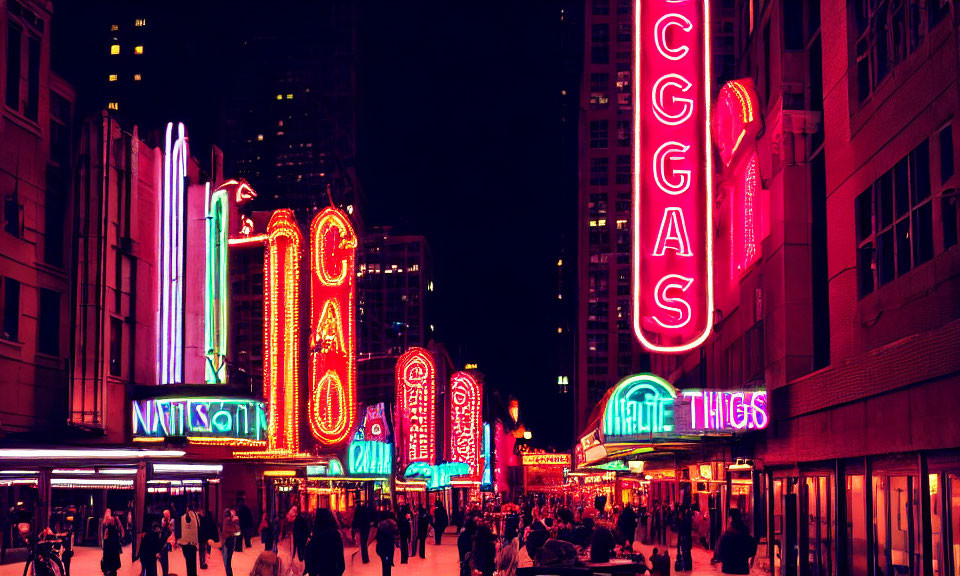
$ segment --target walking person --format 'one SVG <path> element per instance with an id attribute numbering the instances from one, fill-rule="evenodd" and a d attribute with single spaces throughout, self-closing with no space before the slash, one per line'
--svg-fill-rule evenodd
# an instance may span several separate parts
<path id="1" fill-rule="evenodd" d="M 264 512 L 258 530 L 265 551 L 274 551 L 274 541 L 276 526 L 276 522 L 270 517 L 269 513 Z"/>
<path id="2" fill-rule="evenodd" d="M 148 526 L 141 541 L 137 552 L 143 576 L 157 576 L 157 562 L 164 544 L 162 540 L 160 522 L 153 514 L 149 519 Z"/>
<path id="3" fill-rule="evenodd" d="M 429 530 L 432 523 L 431 518 L 424 506 L 420 506 L 418 514 L 417 525 L 417 537 L 419 544 L 419 554 L 420 558 L 425 558 L 426 542 Z"/>
<path id="4" fill-rule="evenodd" d="M 235 549 L 235 542 L 237 538 L 241 537 L 240 532 L 239 518 L 235 512 L 228 508 L 224 512 L 220 534 L 220 547 L 226 576 L 233 576 L 232 563 L 232 559 Z"/>
<path id="5" fill-rule="evenodd" d="M 466 520 L 463 531 L 458 535 L 457 544 L 459 559 L 462 567 L 465 561 L 467 556 L 472 550 L 474 537 L 477 530 L 477 524 L 475 519 L 471 517 Z"/>
<path id="6" fill-rule="evenodd" d="M 187 576 L 197 576 L 197 561 L 200 533 L 200 521 L 198 515 L 193 509 L 192 505 L 188 504 L 186 510 L 180 519 L 180 527 L 181 535 L 178 542 L 183 554 L 186 566 Z"/>
<path id="7" fill-rule="evenodd" d="M 220 535 L 217 523 L 216 518 L 208 509 L 204 509 L 201 514 L 200 519 L 200 541 L 199 545 L 200 555 L 200 565 L 201 569 L 207 569 L 208 565 L 208 558 L 212 552 L 211 543 L 220 541 Z"/>
<path id="8" fill-rule="evenodd" d="M 382 576 L 391 576 L 392 571 L 394 554 L 396 543 L 398 536 L 398 527 L 392 512 L 387 511 L 377 527 L 376 542 L 376 552 L 381 559 L 382 567 Z"/>
<path id="9" fill-rule="evenodd" d="M 341 576 L 345 570 L 345 563 L 343 543 L 336 520 L 331 510 L 323 508 L 317 510 L 313 530 L 306 548 L 306 573 L 310 576 Z"/>
<path id="10" fill-rule="evenodd" d="M 750 561 L 755 556 L 757 549 L 757 544 L 742 519 L 741 512 L 737 509 L 730 509 L 728 513 L 728 527 L 720 537 L 715 555 L 711 563 L 721 562 L 721 572 L 728 574 L 746 575 L 750 573 Z"/>
<path id="11" fill-rule="evenodd" d="M 400 541 L 401 564 L 407 564 L 409 555 L 411 535 L 412 531 L 412 513 L 409 505 L 405 504 L 400 509 L 398 521 L 398 526 Z"/>
<path id="12" fill-rule="evenodd" d="M 169 572 L 169 554 L 176 542 L 175 537 L 175 524 L 170 509 L 163 510 L 160 525 L 161 548 L 160 552 L 159 561 L 162 573 L 162 576 L 168 576 Z"/>
<path id="13" fill-rule="evenodd" d="M 486 524 L 482 524 L 477 527 L 472 546 L 469 556 L 469 560 L 472 571 L 480 572 L 481 576 L 492 576 L 496 566 L 496 546 L 494 536 L 490 527 Z"/>
<path id="14" fill-rule="evenodd" d="M 442 501 L 437 500 L 434 512 L 434 520 L 435 544 L 439 546 L 441 543 L 442 535 L 449 523 L 449 517 Z"/>
<path id="15" fill-rule="evenodd" d="M 101 564 L 101 571 L 107 576 L 116 576 L 121 566 L 121 562 L 120 558 L 122 551 L 122 546 L 121 542 L 124 534 L 122 525 L 118 518 L 112 515 L 111 509 L 107 508 L 104 515 L 101 528 L 102 532 L 103 544 Z"/>
<path id="16" fill-rule="evenodd" d="M 309 523 L 304 513 L 298 513 L 294 522 L 294 545 L 297 556 L 300 560 L 305 562 L 305 549 L 310 533 L 310 528 Z"/>
<path id="17" fill-rule="evenodd" d="M 628 503 L 619 517 L 617 524 L 621 537 L 627 547 L 632 550 L 637 524 L 637 518 L 632 506 Z"/>
<path id="18" fill-rule="evenodd" d="M 368 540 L 370 532 L 370 527 L 373 520 L 373 510 L 366 504 L 359 504 L 356 508 L 351 526 L 354 537 L 359 534 L 361 558 L 363 564 L 369 563 Z"/>
<path id="19" fill-rule="evenodd" d="M 277 553 L 280 564 L 280 576 L 300 576 L 303 572 L 303 562 L 297 559 L 294 536 L 295 524 L 300 509 L 295 505 L 292 505 L 289 509 L 281 521 L 279 529 L 279 537 L 277 541 Z"/>
<path id="20" fill-rule="evenodd" d="M 239 519 L 239 527 L 242 537 L 238 539 L 241 545 L 240 551 L 242 551 L 242 546 L 249 548 L 252 546 L 250 533 L 253 523 L 253 517 L 249 507 L 246 506 L 244 495 L 238 495 L 237 502 L 236 513 Z"/>

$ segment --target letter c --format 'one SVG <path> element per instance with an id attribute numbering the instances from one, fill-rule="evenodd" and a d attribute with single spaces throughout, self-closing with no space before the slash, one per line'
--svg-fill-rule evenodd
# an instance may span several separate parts
<path id="1" fill-rule="evenodd" d="M 672 47 L 668 46 L 666 37 L 668 29 L 673 26 L 678 26 L 682 31 L 690 33 L 693 29 L 693 25 L 685 16 L 675 13 L 671 13 L 665 15 L 659 19 L 655 25 L 654 37 L 657 49 L 662 56 L 670 60 L 677 61 L 686 56 L 690 49 L 687 45 L 681 45 L 678 47 Z"/>

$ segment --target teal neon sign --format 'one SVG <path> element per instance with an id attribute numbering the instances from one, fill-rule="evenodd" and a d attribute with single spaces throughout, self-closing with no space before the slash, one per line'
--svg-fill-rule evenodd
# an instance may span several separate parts
<path id="1" fill-rule="evenodd" d="M 348 450 L 348 470 L 351 475 L 388 476 L 392 473 L 393 453 L 393 444 L 384 442 L 356 440 L 350 443 Z"/>
<path id="2" fill-rule="evenodd" d="M 657 376 L 649 374 L 640 374 L 627 377 L 620 381 L 607 401 L 604 411 L 602 425 L 602 433 L 607 440 L 623 437 L 669 433 L 674 432 L 674 417 L 673 406 L 677 394 L 673 386 Z"/>
<path id="3" fill-rule="evenodd" d="M 467 463 L 457 462 L 451 462 L 438 465 L 431 465 L 425 462 L 414 462 L 409 465 L 404 473 L 404 477 L 408 479 L 421 479 L 426 481 L 428 490 L 439 490 L 450 486 L 452 477 L 466 475 L 470 473 L 470 467 Z"/>
<path id="4" fill-rule="evenodd" d="M 266 441 L 267 419 L 265 406 L 262 401 L 246 399 L 199 397 L 177 397 L 133 401 L 132 412 L 133 437 L 186 437 L 192 441 L 212 443 L 237 444 Z"/>
<path id="5" fill-rule="evenodd" d="M 339 458 L 333 457 L 328 462 L 315 465 L 308 465 L 306 473 L 307 477 L 341 477 L 345 475 Z"/>

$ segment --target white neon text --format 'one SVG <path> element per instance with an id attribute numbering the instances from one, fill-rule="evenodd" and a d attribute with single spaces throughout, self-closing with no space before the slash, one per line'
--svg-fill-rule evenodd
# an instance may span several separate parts
<path id="1" fill-rule="evenodd" d="M 689 151 L 690 146 L 674 141 L 668 141 L 659 147 L 654 155 L 653 164 L 653 173 L 656 184 L 663 191 L 672 195 L 678 195 L 687 191 L 691 184 L 691 170 L 671 170 L 670 174 L 677 177 L 679 181 L 674 183 L 667 177 L 666 161 L 679 161 L 687 159 L 684 154 Z"/>
<path id="2" fill-rule="evenodd" d="M 672 47 L 668 46 L 666 37 L 668 29 L 673 26 L 678 26 L 683 32 L 690 32 L 694 29 L 692 23 L 684 16 L 680 14 L 672 13 L 659 18 L 655 26 L 655 44 L 660 54 L 665 58 L 675 61 L 682 59 L 689 52 L 690 48 L 685 44 L 678 47 Z"/>
<path id="3" fill-rule="evenodd" d="M 688 92 L 694 85 L 680 74 L 671 73 L 663 76 L 655 82 L 652 91 L 652 104 L 654 114 L 661 123 L 672 126 L 679 125 L 691 118 L 694 110 L 694 104 L 692 99 L 679 97 L 675 95 L 671 96 L 670 100 L 674 105 L 681 104 L 681 112 L 671 114 L 664 109 L 665 91 L 672 87 L 683 93 Z"/>
<path id="4" fill-rule="evenodd" d="M 682 296 L 669 296 L 666 292 L 679 289 L 682 294 L 692 286 L 694 279 L 675 274 L 668 274 L 659 280 L 655 287 L 655 301 L 658 307 L 676 318 L 664 321 L 655 315 L 651 318 L 662 327 L 668 329 L 676 329 L 681 328 L 690 322 L 692 315 L 691 305 Z M 676 304 L 676 306 L 669 305 Z"/>
<path id="5" fill-rule="evenodd" d="M 653 256 L 663 256 L 668 249 L 676 251 L 677 255 L 689 257 L 693 255 L 690 245 L 682 209 L 677 207 L 669 207 L 665 209 L 658 234 Z"/>

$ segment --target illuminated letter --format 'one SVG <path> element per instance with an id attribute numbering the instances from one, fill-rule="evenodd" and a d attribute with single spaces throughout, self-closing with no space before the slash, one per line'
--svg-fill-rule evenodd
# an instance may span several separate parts
<path id="1" fill-rule="evenodd" d="M 767 394 L 764 390 L 760 392 L 755 392 L 751 400 L 752 409 L 752 415 L 750 427 L 754 429 L 763 429 L 767 427 L 769 421 L 769 417 L 767 411 Z"/>
<path id="2" fill-rule="evenodd" d="M 435 421 L 436 399 L 436 372 L 433 358 L 430 352 L 421 348 L 411 348 L 398 359 L 396 370 L 396 394 L 397 414 L 400 421 L 398 439 L 400 454 L 404 466 L 417 462 L 433 463 L 436 459 L 436 426 Z"/>
<path id="3" fill-rule="evenodd" d="M 686 292 L 693 283 L 693 279 L 674 274 L 670 274 L 663 277 L 657 284 L 655 290 L 655 297 L 657 305 L 674 317 L 664 321 L 655 315 L 652 319 L 664 328 L 672 329 L 684 327 L 691 320 L 691 308 L 688 302 L 681 296 L 670 296 L 666 293 L 671 290 L 678 289 L 682 292 Z M 668 304 L 675 304 L 681 308 L 670 306 Z"/>
<path id="4" fill-rule="evenodd" d="M 160 211 L 160 260 L 158 264 L 160 279 L 159 340 L 159 384 L 182 384 L 182 373 L 183 296 L 184 290 L 183 275 L 185 206 L 184 201 L 184 188 L 189 153 L 185 128 L 182 122 L 178 124 L 177 139 L 173 141 L 173 123 L 167 123 L 163 161 L 162 196 Z"/>
<path id="5" fill-rule="evenodd" d="M 745 404 L 743 392 L 735 392 L 730 394 L 729 407 L 729 422 L 734 428 L 739 430 L 744 428 L 748 425 L 748 421 L 750 408 Z"/>
<path id="6" fill-rule="evenodd" d="M 692 99 L 679 97 L 674 95 L 668 100 L 674 104 L 681 104 L 681 110 L 671 114 L 664 109 L 666 90 L 671 87 L 675 88 L 684 93 L 688 92 L 694 85 L 680 74 L 671 73 L 663 76 L 653 84 L 653 113 L 662 124 L 673 126 L 681 124 L 691 118 L 694 110 L 694 103 Z"/>
<path id="7" fill-rule="evenodd" d="M 663 191 L 672 195 L 680 195 L 689 189 L 691 182 L 691 170 L 672 170 L 671 174 L 678 177 L 678 181 L 674 182 L 668 177 L 666 165 L 667 161 L 679 161 L 687 159 L 684 155 L 691 147 L 673 141 L 668 141 L 659 147 L 654 155 L 653 166 L 653 176 L 658 187 Z"/>
<path id="8" fill-rule="evenodd" d="M 311 325 L 313 329 L 310 354 L 310 385 L 308 419 L 313 436 L 325 446 L 335 446 L 345 441 L 356 426 L 356 342 L 355 319 L 355 253 L 358 241 L 347 215 L 335 208 L 329 206 L 315 216 L 310 227 L 311 259 Z"/>
<path id="9" fill-rule="evenodd" d="M 653 255 L 656 256 L 663 256 L 666 250 L 675 250 L 679 256 L 692 256 L 692 254 L 682 211 L 681 208 L 671 207 L 665 209 Z M 676 245 L 668 244 L 673 241 Z M 666 234 L 663 233 L 666 226 Z"/>
<path id="10" fill-rule="evenodd" d="M 692 24 L 687 18 L 680 14 L 666 14 L 658 20 L 655 26 L 655 40 L 656 46 L 661 55 L 670 60 L 677 61 L 684 57 L 690 50 L 688 46 L 682 45 L 677 48 L 672 48 L 668 46 L 666 37 L 667 31 L 671 26 L 676 26 L 685 32 L 691 32 L 693 28 Z"/>

